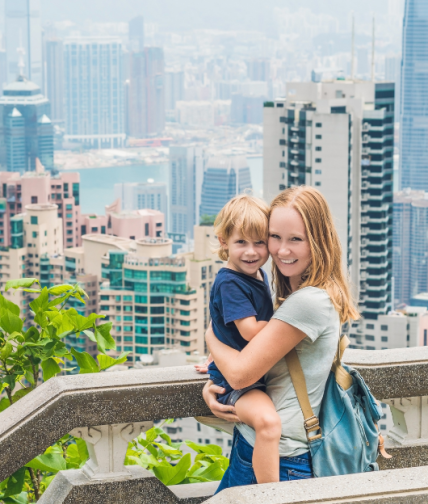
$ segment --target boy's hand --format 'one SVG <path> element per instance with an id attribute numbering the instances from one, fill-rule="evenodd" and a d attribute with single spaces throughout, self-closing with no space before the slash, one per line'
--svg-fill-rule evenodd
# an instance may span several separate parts
<path id="1" fill-rule="evenodd" d="M 202 373 L 208 373 L 208 368 L 209 364 L 213 361 L 211 354 L 210 354 L 207 359 L 203 364 L 197 364 L 194 366 L 197 372 Z"/>

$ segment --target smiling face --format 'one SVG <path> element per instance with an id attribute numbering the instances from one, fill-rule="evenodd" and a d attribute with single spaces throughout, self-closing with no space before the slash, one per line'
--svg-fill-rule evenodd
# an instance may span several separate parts
<path id="1" fill-rule="evenodd" d="M 302 218 L 298 211 L 293 208 L 289 207 L 275 207 L 271 214 L 269 222 L 269 236 L 268 247 L 272 258 L 282 275 L 289 278 L 291 288 L 293 292 L 298 288 L 303 274 L 311 262 L 311 250 L 304 223 Z"/>
<path id="2" fill-rule="evenodd" d="M 226 242 L 219 236 L 219 240 L 221 247 L 228 252 L 228 267 L 236 271 L 256 278 L 259 270 L 268 260 L 269 254 L 266 241 L 253 238 L 244 237 L 236 227 Z"/>

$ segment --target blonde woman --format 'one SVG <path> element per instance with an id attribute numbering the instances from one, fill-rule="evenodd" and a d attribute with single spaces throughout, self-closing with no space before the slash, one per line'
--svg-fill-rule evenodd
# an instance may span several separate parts
<path id="1" fill-rule="evenodd" d="M 305 375 L 309 398 L 314 414 L 318 415 L 325 386 L 337 346 L 341 323 L 359 317 L 352 301 L 341 258 L 341 247 L 328 205 L 320 192 L 310 187 L 302 186 L 285 190 L 272 201 L 270 212 L 268 248 L 273 260 L 273 282 L 276 296 L 275 303 L 276 311 L 269 322 L 240 352 L 220 342 L 211 330 L 207 330 L 207 343 L 217 366 L 234 390 L 250 386 L 264 376 L 266 389 L 281 419 L 282 431 L 279 448 L 281 481 L 312 477 L 311 459 L 301 411 L 284 357 L 292 348 L 296 348 Z M 235 486 L 257 483 L 252 466 L 252 453 L 255 439 L 254 430 L 244 424 L 238 424 L 235 429 L 229 469 L 225 473 L 218 491 Z M 236 422 L 240 421 L 233 406 L 220 404 L 215 395 L 223 393 L 222 389 L 209 381 L 204 389 L 205 400 L 215 416 Z"/>

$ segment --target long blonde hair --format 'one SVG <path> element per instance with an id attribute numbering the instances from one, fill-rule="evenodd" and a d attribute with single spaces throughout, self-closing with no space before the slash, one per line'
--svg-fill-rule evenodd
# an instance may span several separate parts
<path id="1" fill-rule="evenodd" d="M 280 193 L 271 203 L 270 216 L 276 207 L 291 207 L 298 211 L 303 220 L 311 251 L 311 263 L 302 275 L 302 280 L 299 289 L 309 286 L 318 287 L 327 291 L 335 308 L 339 314 L 341 323 L 347 322 L 351 319 L 355 320 L 359 318 L 359 314 L 354 304 L 351 294 L 348 280 L 345 276 L 342 261 L 342 249 L 329 207 L 323 195 L 317 190 L 308 186 L 300 186 L 287 189 Z M 291 294 L 291 289 L 288 277 L 283 276 L 276 265 L 272 261 L 272 280 L 276 295 L 276 308 L 280 305 L 283 300 Z"/>

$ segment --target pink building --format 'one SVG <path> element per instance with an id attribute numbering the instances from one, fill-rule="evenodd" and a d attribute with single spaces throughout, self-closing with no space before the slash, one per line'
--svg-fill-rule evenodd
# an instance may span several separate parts
<path id="1" fill-rule="evenodd" d="M 118 198 L 114 203 L 106 207 L 105 216 L 99 216 L 94 214 L 82 215 L 81 218 L 82 235 L 95 233 L 112 235 L 120 237 L 138 240 L 147 237 L 154 238 L 159 237 L 163 237 L 165 230 L 165 218 L 163 213 L 159 211 L 150 209 L 143 209 L 132 211 L 121 211 L 121 202 Z"/>
<path id="2" fill-rule="evenodd" d="M 146 237 L 154 238 L 163 236 L 165 231 L 165 218 L 163 213 L 155 210 L 145 209 L 133 211 L 121 211 L 120 199 L 116 200 L 112 205 L 106 206 L 106 215 L 100 216 L 93 214 L 85 215 L 80 212 L 80 174 L 63 172 L 53 176 L 39 163 L 35 171 L 22 174 L 15 172 L 0 172 L 0 246 L 11 246 L 10 227 L 10 219 L 17 214 L 23 213 L 27 204 L 38 204 L 55 203 L 58 207 L 58 217 L 63 219 L 63 240 L 64 248 L 80 246 L 82 242 L 82 235 L 95 233 L 112 235 L 137 240 Z"/>
<path id="3" fill-rule="evenodd" d="M 22 174 L 18 172 L 0 172 L 0 246 L 10 246 L 10 218 L 25 211 L 25 206 L 29 204 L 38 204 L 55 203 L 58 207 L 58 217 L 63 218 L 64 240 L 64 248 L 80 245 L 81 237 L 79 225 L 80 221 L 80 173 L 62 173 L 52 176 L 50 172 L 44 171 L 44 167 L 38 162 L 35 171 Z"/>

